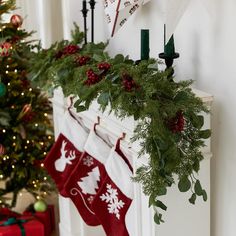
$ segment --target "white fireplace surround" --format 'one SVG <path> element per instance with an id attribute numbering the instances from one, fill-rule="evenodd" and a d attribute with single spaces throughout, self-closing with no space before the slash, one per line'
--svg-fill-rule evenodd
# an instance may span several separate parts
<path id="1" fill-rule="evenodd" d="M 148 198 L 142 192 L 141 186 L 135 183 L 135 195 L 134 199 L 135 205 L 135 212 L 133 216 L 133 222 L 130 223 L 134 229 L 135 234 L 129 236 L 168 236 L 172 235 L 179 236 L 210 236 L 210 163 L 211 155 L 210 140 L 207 140 L 203 152 L 205 157 L 201 164 L 201 169 L 199 173 L 199 178 L 208 194 L 208 201 L 206 202 L 199 198 L 196 202 L 195 206 L 191 205 L 188 201 L 190 193 L 183 194 L 179 192 L 176 186 L 168 190 L 168 195 L 162 198 L 168 207 L 167 212 L 163 213 L 165 223 L 159 226 L 155 225 L 153 218 L 153 210 L 148 207 Z M 131 118 L 120 120 L 116 118 L 113 114 L 103 113 L 98 109 L 98 105 L 94 102 L 89 110 L 78 114 L 73 109 L 73 112 L 77 117 L 82 119 L 82 121 L 86 127 L 91 128 L 97 121 L 97 117 L 100 116 L 100 124 L 97 129 L 102 133 L 106 134 L 110 141 L 114 143 L 116 139 L 122 135 L 122 133 L 126 133 L 125 141 L 121 143 L 123 149 L 132 153 L 132 158 L 134 169 L 146 163 L 147 157 L 138 158 L 139 144 L 130 142 L 135 125 L 135 121 Z M 60 196 L 59 201 L 60 222 L 59 225 L 60 236 L 106 236 L 101 226 L 95 227 L 90 227 L 85 224 L 81 218 L 71 200 Z M 61 120 L 65 111 L 69 105 L 69 99 L 65 98 L 60 88 L 54 91 L 54 96 L 52 100 L 54 112 L 54 122 L 56 138 L 59 133 Z M 193 91 L 210 107 L 213 99 L 211 95 L 197 90 Z M 204 114 L 205 118 L 204 128 L 210 128 L 210 114 Z"/>

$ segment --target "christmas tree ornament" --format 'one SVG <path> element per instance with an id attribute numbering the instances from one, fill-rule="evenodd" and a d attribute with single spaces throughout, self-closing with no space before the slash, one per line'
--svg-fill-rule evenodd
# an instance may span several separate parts
<path id="1" fill-rule="evenodd" d="M 5 155 L 6 151 L 5 147 L 1 144 L 0 145 L 0 156 Z"/>
<path id="2" fill-rule="evenodd" d="M 0 43 L 0 56 L 5 57 L 5 56 L 9 56 L 11 52 L 12 46 L 12 44 L 8 42 L 2 42 L 4 43 Z"/>
<path id="3" fill-rule="evenodd" d="M 87 225 L 95 226 L 100 224 L 95 214 L 91 205 L 106 175 L 107 175 L 104 166 L 106 162 L 110 152 L 110 148 L 101 138 L 97 136 L 94 130 L 91 130 L 85 145 L 84 150 L 85 150 L 81 158 L 67 182 L 65 186 L 66 191 L 76 207 L 84 221 Z"/>
<path id="4" fill-rule="evenodd" d="M 17 118 L 17 120 L 19 120 L 23 118 L 25 116 L 32 112 L 32 105 L 30 104 L 25 104 L 22 109 Z"/>
<path id="5" fill-rule="evenodd" d="M 70 114 L 68 110 L 64 115 L 62 127 L 59 135 L 56 141 L 44 161 L 44 166 L 48 172 L 54 180 L 56 184 L 60 194 L 65 197 L 68 197 L 68 195 L 65 191 L 64 186 L 69 177 L 77 164 L 81 159 L 81 155 L 84 150 L 84 145 L 87 139 L 88 135 L 84 129 L 77 122 Z"/>
<path id="6" fill-rule="evenodd" d="M 105 165 L 107 175 L 103 181 L 102 185 L 94 199 L 92 204 L 93 210 L 101 223 L 107 235 L 112 236 L 118 236 L 116 235 L 125 236 L 134 235 L 131 229 L 127 228 L 127 220 L 132 221 L 132 219 L 128 219 L 130 215 L 128 212 L 133 210 L 133 207 L 131 207 L 132 202 L 134 193 L 134 184 L 131 178 L 133 175 L 132 171 L 133 171 L 121 155 L 117 154 L 119 153 L 113 149 L 110 153 L 109 157 Z M 126 158 L 127 161 L 129 158 Z"/>
<path id="7" fill-rule="evenodd" d="M 39 200 L 35 202 L 33 206 L 35 211 L 38 212 L 45 212 L 47 209 L 47 203 L 46 205 L 45 201 L 41 200 Z"/>
<path id="8" fill-rule="evenodd" d="M 0 97 L 6 96 L 5 95 L 7 90 L 5 84 L 0 81 Z"/>
<path id="9" fill-rule="evenodd" d="M 23 19 L 20 15 L 16 14 L 15 14 L 11 16 L 10 21 L 12 25 L 16 28 L 20 27 L 23 23 Z"/>

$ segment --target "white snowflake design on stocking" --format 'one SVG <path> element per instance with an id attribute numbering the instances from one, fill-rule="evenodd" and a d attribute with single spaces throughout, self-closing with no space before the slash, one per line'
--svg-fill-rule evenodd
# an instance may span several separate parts
<path id="1" fill-rule="evenodd" d="M 107 190 L 105 194 L 103 194 L 100 196 L 101 200 L 106 202 L 107 204 L 108 202 L 107 206 L 108 212 L 111 214 L 115 214 L 118 219 L 120 219 L 120 209 L 124 207 L 125 203 L 121 200 L 118 199 L 118 194 L 117 189 L 111 188 L 113 187 L 109 184 L 106 185 Z"/>
<path id="2" fill-rule="evenodd" d="M 94 163 L 93 158 L 91 156 L 87 155 L 87 156 L 83 158 L 83 164 L 89 167 L 93 165 Z"/>

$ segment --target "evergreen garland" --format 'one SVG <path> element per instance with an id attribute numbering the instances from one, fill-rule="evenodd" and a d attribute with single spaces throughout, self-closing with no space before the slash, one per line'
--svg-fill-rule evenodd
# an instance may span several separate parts
<path id="1" fill-rule="evenodd" d="M 181 192 L 191 191 L 190 203 L 194 204 L 197 196 L 202 196 L 205 202 L 208 196 L 195 175 L 199 170 L 200 162 L 203 158 L 201 149 L 204 145 L 204 139 L 210 138 L 210 130 L 202 130 L 204 119 L 201 113 L 209 111 L 200 99 L 195 96 L 190 87 L 193 81 L 185 81 L 175 82 L 173 78 L 169 78 L 171 71 L 160 71 L 156 59 L 141 61 L 137 66 L 134 61 L 119 54 L 112 59 L 105 50 L 106 44 L 102 43 L 96 44 L 90 43 L 82 44 L 83 35 L 76 26 L 72 42 L 64 40 L 51 46 L 48 50 L 39 49 L 32 61 L 32 74 L 31 79 L 38 85 L 51 91 L 58 86 L 62 87 L 65 96 L 74 95 L 80 97 L 74 105 L 78 112 L 86 110 L 95 99 L 100 105 L 102 110 L 109 109 L 115 113 L 120 119 L 131 115 L 138 122 L 134 132 L 133 141 L 140 140 L 142 148 L 140 155 L 148 154 L 149 158 L 148 165 L 140 167 L 137 171 L 134 180 L 142 184 L 144 193 L 149 196 L 149 205 L 154 206 L 155 212 L 154 220 L 158 224 L 163 221 L 159 209 L 166 210 L 164 203 L 159 200 L 159 196 L 167 194 L 167 188 L 173 185 L 177 175 L 178 187 Z"/>

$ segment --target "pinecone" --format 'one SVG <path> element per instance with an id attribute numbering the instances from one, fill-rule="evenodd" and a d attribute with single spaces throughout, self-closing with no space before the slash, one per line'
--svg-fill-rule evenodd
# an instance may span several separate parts
<path id="1" fill-rule="evenodd" d="M 98 83 L 100 79 L 99 80 L 99 75 L 98 75 L 91 69 L 89 69 L 86 73 L 87 77 L 87 81 L 86 79 L 85 84 L 89 86 L 94 84 Z"/>
<path id="2" fill-rule="evenodd" d="M 122 79 L 122 83 L 125 90 L 125 91 L 130 92 L 135 88 L 137 87 L 137 85 L 133 79 L 132 77 L 127 74 L 123 74 Z"/>
<path id="3" fill-rule="evenodd" d="M 82 66 L 87 64 L 91 58 L 88 56 L 79 56 L 75 58 L 75 62 L 78 66 Z"/>
<path id="4" fill-rule="evenodd" d="M 110 64 L 106 62 L 101 62 L 103 63 L 99 63 L 97 67 L 98 67 L 99 70 L 104 70 L 102 71 L 106 72 L 110 69 L 111 65 Z"/>
<path id="5" fill-rule="evenodd" d="M 177 112 L 176 116 L 173 118 L 169 120 L 168 125 L 169 129 L 174 133 L 180 132 L 184 130 L 185 120 L 183 114 L 183 113 L 184 112 L 181 111 Z"/>

